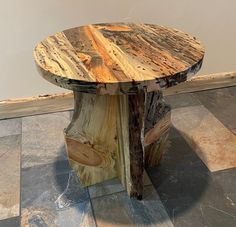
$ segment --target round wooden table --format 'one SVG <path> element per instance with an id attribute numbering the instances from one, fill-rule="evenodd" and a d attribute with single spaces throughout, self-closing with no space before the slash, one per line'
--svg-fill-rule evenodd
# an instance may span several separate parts
<path id="1" fill-rule="evenodd" d="M 170 107 L 163 101 L 162 90 L 169 87 L 185 81 L 191 75 L 195 74 L 200 68 L 203 60 L 204 50 L 201 44 L 196 38 L 175 29 L 149 24 L 119 23 L 104 24 L 106 23 L 83 26 L 69 29 L 58 33 L 45 39 L 37 45 L 34 51 L 34 58 L 41 75 L 47 80 L 61 87 L 73 90 L 75 99 L 74 117 L 68 127 L 64 132 L 68 156 L 71 166 L 77 173 L 82 183 L 87 186 L 95 184 L 115 177 L 119 178 L 131 197 L 142 198 L 143 186 L 143 169 L 158 164 L 165 146 L 170 125 Z"/>

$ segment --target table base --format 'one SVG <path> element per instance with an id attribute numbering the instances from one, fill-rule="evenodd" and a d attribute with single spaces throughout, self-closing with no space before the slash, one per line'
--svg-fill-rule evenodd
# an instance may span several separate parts
<path id="1" fill-rule="evenodd" d="M 64 132 L 69 162 L 79 177 L 82 184 L 86 186 L 92 185 L 115 177 L 118 177 L 127 190 L 130 197 L 134 197 L 138 199 L 142 199 L 143 185 L 143 168 L 157 165 L 165 148 L 166 143 L 168 136 L 168 131 L 171 122 L 170 117 L 170 107 L 164 101 L 161 91 L 146 93 L 141 91 L 134 95 L 99 95 L 74 92 L 75 102 L 74 114 L 71 122 L 68 127 Z"/>

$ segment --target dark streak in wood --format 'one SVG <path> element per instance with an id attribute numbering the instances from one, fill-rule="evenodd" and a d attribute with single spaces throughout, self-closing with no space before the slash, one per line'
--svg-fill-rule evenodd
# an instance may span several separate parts
<path id="1" fill-rule="evenodd" d="M 130 196 L 136 198 L 140 200 L 142 199 L 143 188 L 143 184 L 142 180 L 144 164 L 143 156 L 144 148 L 143 140 L 144 134 L 143 136 L 144 131 L 143 129 L 144 125 L 145 99 L 145 94 L 142 90 L 136 95 L 128 95 L 129 119 L 129 131 L 130 165 L 130 181 L 131 187 L 130 192 Z"/>
<path id="2" fill-rule="evenodd" d="M 37 45 L 34 52 L 34 57 L 40 71 L 44 78 L 57 85 L 74 91 L 98 94 L 134 94 L 138 90 L 146 88 L 147 92 L 157 90 L 175 85 L 186 80 L 188 76 L 197 72 L 201 66 L 204 54 L 204 50 L 200 42 L 196 39 L 178 30 L 156 25 L 146 24 L 122 23 L 112 23 L 110 24 L 98 24 L 83 26 L 65 30 L 47 38 Z M 132 81 L 138 82 L 133 85 Z"/>

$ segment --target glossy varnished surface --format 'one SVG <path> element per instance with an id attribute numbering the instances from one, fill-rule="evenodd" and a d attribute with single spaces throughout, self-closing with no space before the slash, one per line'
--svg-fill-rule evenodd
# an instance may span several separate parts
<path id="1" fill-rule="evenodd" d="M 139 89 L 150 91 L 156 90 L 163 87 L 169 87 L 187 79 L 187 76 L 196 72 L 200 69 L 205 50 L 197 39 L 175 29 L 166 28 L 162 26 L 146 24 L 131 24 L 117 23 L 115 24 L 100 24 L 83 26 L 66 30 L 58 33 L 45 39 L 36 46 L 34 53 L 34 57 L 41 74 L 49 81 L 62 87 L 78 91 L 93 93 L 104 94 L 134 93 Z"/>

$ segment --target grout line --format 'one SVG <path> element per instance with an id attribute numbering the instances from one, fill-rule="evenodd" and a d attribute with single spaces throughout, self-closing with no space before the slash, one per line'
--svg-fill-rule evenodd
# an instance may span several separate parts
<path id="1" fill-rule="evenodd" d="M 1 222 L 9 220 L 14 220 L 12 219 L 20 218 L 19 214 L 18 216 L 14 216 L 2 219 L 0 219 L 0 226 L 2 227 L 6 227 L 7 226 L 2 226 L 1 223 Z M 15 227 L 15 226 L 14 225 L 14 227 Z"/>
<path id="2" fill-rule="evenodd" d="M 89 197 L 90 204 L 93 217 L 95 224 L 96 227 L 98 226 L 97 223 L 96 217 L 93 206 L 91 197 L 87 186 L 87 190 Z"/>
<path id="3" fill-rule="evenodd" d="M 123 190 L 115 192 L 102 195 L 101 195 L 91 198 L 93 200 L 94 199 L 98 199 L 103 197 L 107 197 L 113 195 L 125 192 L 128 196 L 127 190 L 126 192 L 126 189 Z M 151 182 L 151 184 L 144 185 L 144 187 L 152 187 L 150 186 L 154 187 L 154 186 Z"/>
<path id="4" fill-rule="evenodd" d="M 120 193 L 127 191 L 124 189 L 125 190 L 115 192 L 102 195 L 96 196 L 90 199 L 97 199 L 108 196 Z"/>
<path id="5" fill-rule="evenodd" d="M 235 136 L 236 134 L 236 127 L 235 129 L 231 129 L 231 131 Z"/>
<path id="6" fill-rule="evenodd" d="M 21 187 L 22 189 L 22 173 L 21 169 L 22 163 L 22 137 L 23 139 L 22 135 L 23 131 L 22 126 L 23 128 L 23 121 L 21 116 L 20 120 L 21 118 L 21 136 L 20 141 L 21 139 L 20 149 L 19 166 L 20 175 L 19 190 L 20 190 L 19 195 L 19 210 L 20 224 L 21 227 L 22 208 L 21 205 L 22 192 Z"/>

